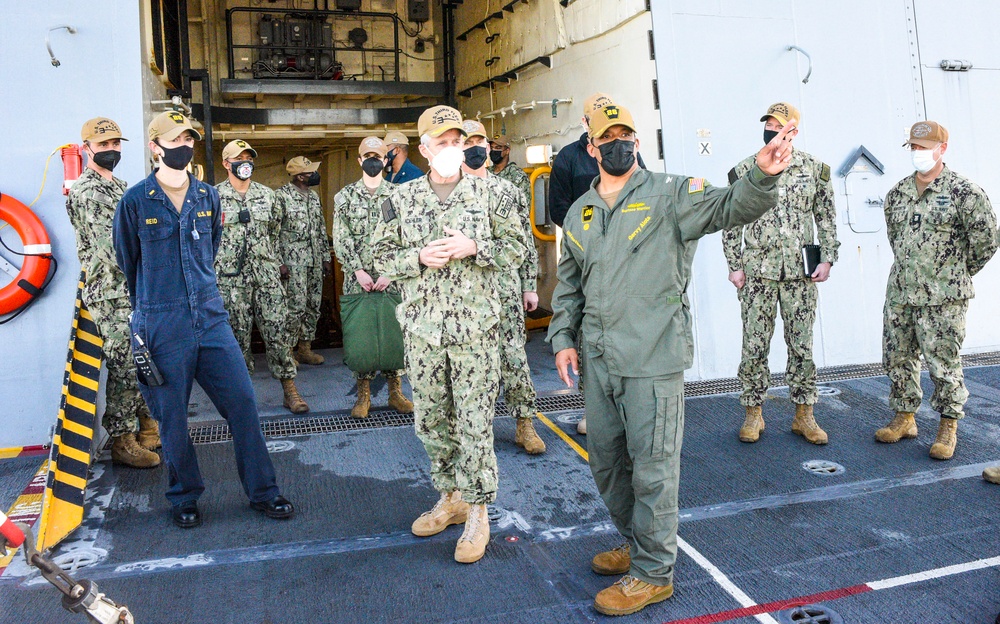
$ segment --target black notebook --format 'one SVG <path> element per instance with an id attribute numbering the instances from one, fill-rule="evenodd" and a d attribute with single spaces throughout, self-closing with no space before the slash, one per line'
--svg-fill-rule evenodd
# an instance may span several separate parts
<path id="1" fill-rule="evenodd" d="M 815 244 L 808 244 L 803 246 L 802 250 L 803 268 L 807 277 L 813 276 L 820 261 L 820 246 Z"/>

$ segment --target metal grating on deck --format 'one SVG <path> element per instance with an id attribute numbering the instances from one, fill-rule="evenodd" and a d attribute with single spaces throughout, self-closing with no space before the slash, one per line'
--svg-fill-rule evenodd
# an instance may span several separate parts
<path id="1" fill-rule="evenodd" d="M 373 410 L 367 419 L 350 418 L 348 409 L 305 417 L 294 417 L 262 420 L 261 425 L 265 437 L 275 438 L 305 436 L 332 432 L 389 427 L 413 426 L 413 414 L 402 414 L 392 410 Z M 822 368 L 816 373 L 820 383 L 884 375 L 882 364 L 863 364 Z M 538 395 L 535 408 L 544 413 L 584 409 L 583 395 L 574 391 L 561 391 L 553 394 Z M 689 382 L 685 383 L 685 397 L 694 397 L 738 392 L 742 389 L 736 378 Z M 228 426 L 224 421 L 212 424 L 189 427 L 189 431 L 195 445 L 229 441 L 231 437 Z M 963 367 L 1000 365 L 1000 351 L 962 356 Z M 495 418 L 509 417 L 509 412 L 502 398 L 496 403 Z M 771 378 L 771 387 L 783 386 L 784 374 L 774 374 Z"/>

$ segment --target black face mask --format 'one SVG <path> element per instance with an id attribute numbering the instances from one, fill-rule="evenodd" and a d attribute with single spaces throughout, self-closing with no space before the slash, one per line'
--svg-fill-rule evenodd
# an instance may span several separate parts
<path id="1" fill-rule="evenodd" d="M 598 146 L 601 156 L 600 167 L 611 176 L 621 176 L 628 172 L 633 166 L 635 162 L 635 155 L 634 153 L 635 145 L 634 141 L 629 141 L 618 139 Z"/>
<path id="2" fill-rule="evenodd" d="M 171 169 L 178 170 L 183 170 L 192 161 L 194 150 L 193 146 L 187 146 L 185 145 L 174 148 L 168 148 L 157 142 L 157 145 L 164 151 L 164 155 L 160 158 L 164 165 Z"/>
<path id="3" fill-rule="evenodd" d="M 383 161 L 378 158 L 371 157 L 363 160 L 361 166 L 364 173 L 370 177 L 375 177 L 380 175 L 383 170 Z"/>
<path id="4" fill-rule="evenodd" d="M 764 129 L 763 134 L 764 144 L 768 144 L 778 135 L 779 131 L 770 130 Z"/>
<path id="5" fill-rule="evenodd" d="M 478 145 L 464 149 L 465 163 L 471 170 L 477 170 L 485 164 L 487 157 L 487 149 L 483 146 Z"/>
<path id="6" fill-rule="evenodd" d="M 232 161 L 230 164 L 230 170 L 237 179 L 245 181 L 251 177 L 254 169 L 254 163 L 251 161 Z"/>
<path id="7" fill-rule="evenodd" d="M 92 153 L 92 161 L 98 166 L 112 172 L 121 159 L 121 155 L 120 151 L 114 150 L 107 150 L 107 151 Z"/>
<path id="8" fill-rule="evenodd" d="M 387 153 L 386 158 L 386 163 L 384 168 L 385 174 L 391 174 L 393 170 L 392 163 L 395 157 L 396 153 L 391 151 Z"/>
<path id="9" fill-rule="evenodd" d="M 316 186 L 320 184 L 320 175 L 318 171 L 313 171 L 310 175 L 306 182 L 307 186 Z"/>
<path id="10" fill-rule="evenodd" d="M 502 150 L 490 150 L 489 155 L 491 162 L 495 165 L 501 162 L 503 158 L 503 154 Z"/>

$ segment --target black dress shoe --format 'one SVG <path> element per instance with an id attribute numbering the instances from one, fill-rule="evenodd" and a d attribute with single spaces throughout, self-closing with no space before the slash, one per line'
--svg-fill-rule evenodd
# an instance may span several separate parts
<path id="1" fill-rule="evenodd" d="M 286 519 L 291 518 L 294 514 L 294 506 L 283 496 L 279 495 L 270 500 L 259 502 L 251 502 L 251 507 L 256 510 L 260 511 L 270 518 L 279 519 Z"/>
<path id="2" fill-rule="evenodd" d="M 201 525 L 201 516 L 195 501 L 190 501 L 173 507 L 171 512 L 173 523 L 180 528 L 193 528 Z"/>

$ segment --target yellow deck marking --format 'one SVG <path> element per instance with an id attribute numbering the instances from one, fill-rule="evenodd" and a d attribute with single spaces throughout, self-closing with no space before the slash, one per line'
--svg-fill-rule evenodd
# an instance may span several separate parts
<path id="1" fill-rule="evenodd" d="M 559 427 L 544 415 L 538 411 L 537 416 L 539 420 L 540 420 L 554 432 L 586 461 L 589 463 L 589 456 L 586 450 L 584 449 L 574 440 Z"/>

